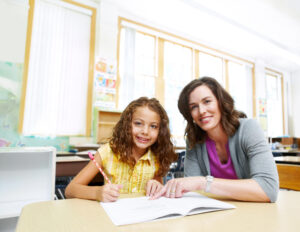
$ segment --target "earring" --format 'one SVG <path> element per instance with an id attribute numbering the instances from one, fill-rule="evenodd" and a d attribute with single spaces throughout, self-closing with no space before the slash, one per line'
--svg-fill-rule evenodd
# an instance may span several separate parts
<path id="1" fill-rule="evenodd" d="M 193 123 L 196 124 L 195 120 L 193 120 Z"/>

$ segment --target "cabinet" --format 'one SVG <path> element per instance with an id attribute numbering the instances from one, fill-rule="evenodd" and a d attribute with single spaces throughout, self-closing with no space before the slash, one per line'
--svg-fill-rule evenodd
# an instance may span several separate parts
<path id="1" fill-rule="evenodd" d="M 56 149 L 52 147 L 23 147 L 13 148 L 7 147 L 9 148 L 0 148 L 0 194 L 1 198 L 0 203 L 0 221 L 1 227 L 4 227 L 6 231 L 14 231 L 15 225 L 23 207 L 27 204 L 39 201 L 54 200 L 55 180 L 55 171 Z"/>
<path id="2" fill-rule="evenodd" d="M 119 111 L 113 111 L 101 110 L 97 110 L 96 114 L 97 120 L 97 126 L 96 124 L 97 130 L 97 143 L 99 144 L 107 142 L 110 137 L 111 137 L 113 129 L 116 124 L 119 120 L 121 115 L 121 112 Z"/>

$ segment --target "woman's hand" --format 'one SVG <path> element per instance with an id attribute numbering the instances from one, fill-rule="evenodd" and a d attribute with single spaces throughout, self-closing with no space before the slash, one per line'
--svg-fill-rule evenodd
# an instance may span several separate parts
<path id="1" fill-rule="evenodd" d="M 122 185 L 110 184 L 106 184 L 102 186 L 96 191 L 96 200 L 103 202 L 113 202 L 117 200 L 120 194 L 120 190 L 122 187 Z"/>
<path id="2" fill-rule="evenodd" d="M 150 199 L 156 199 L 162 196 L 164 196 L 170 198 L 175 198 L 182 197 L 183 194 L 190 191 L 199 190 L 203 189 L 204 188 L 200 186 L 203 186 L 205 179 L 202 177 L 196 176 L 198 177 L 194 177 L 178 178 L 169 180 L 165 186 Z"/>
<path id="3" fill-rule="evenodd" d="M 154 179 L 152 179 L 148 181 L 146 187 L 146 196 L 148 196 L 152 197 L 157 193 L 162 190 L 163 186 L 160 182 Z"/>

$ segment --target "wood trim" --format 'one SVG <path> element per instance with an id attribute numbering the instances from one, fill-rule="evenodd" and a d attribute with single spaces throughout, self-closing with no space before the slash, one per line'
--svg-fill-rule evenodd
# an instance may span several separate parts
<path id="1" fill-rule="evenodd" d="M 94 13 L 94 10 L 96 13 L 96 9 L 93 7 L 86 5 L 83 4 L 75 1 L 73 0 L 61 0 L 63 1 L 70 4 L 80 7 L 90 10 Z"/>
<path id="2" fill-rule="evenodd" d="M 226 91 L 230 92 L 229 91 L 229 75 L 228 60 L 226 59 L 224 59 L 225 69 L 225 87 Z"/>
<path id="3" fill-rule="evenodd" d="M 252 69 L 252 93 L 253 109 L 253 118 L 256 118 L 257 114 L 256 103 L 256 82 L 255 69 L 255 65 Z"/>
<path id="4" fill-rule="evenodd" d="M 120 73 L 119 69 L 120 61 L 120 48 L 121 32 L 122 27 L 121 24 L 121 19 L 119 16 L 118 21 L 118 27 L 117 44 L 117 69 L 116 86 L 116 94 L 115 101 L 116 107 L 118 110 L 119 102 L 119 92 L 121 79 L 120 78 Z"/>
<path id="5" fill-rule="evenodd" d="M 164 83 L 164 61 L 164 40 L 160 38 L 158 38 L 158 76 L 155 83 L 155 94 L 156 98 L 160 101 L 161 105 L 164 106 Z"/>
<path id="6" fill-rule="evenodd" d="M 208 46 L 192 40 L 187 39 L 181 36 L 176 35 L 169 32 L 164 31 L 151 26 L 146 25 L 129 19 L 123 17 L 119 17 L 119 18 L 121 21 L 125 21 L 129 23 L 135 24 L 139 26 L 144 27 L 148 29 L 156 31 L 175 38 L 180 40 L 185 41 L 189 43 L 192 43 L 196 45 L 204 48 L 232 58 L 235 59 L 240 60 L 247 63 L 254 65 L 254 62 L 241 58 L 237 56 L 232 55 L 226 52 L 216 49 L 212 48 Z M 184 45 L 180 44 L 183 46 L 186 46 Z M 203 52 L 205 51 L 200 51 Z M 222 58 L 224 57 L 219 57 Z M 173 40 L 172 42 L 174 42 Z M 211 53 L 210 55 L 212 55 Z"/>
<path id="7" fill-rule="evenodd" d="M 28 76 L 29 62 L 30 53 L 31 45 L 31 41 L 33 24 L 34 10 L 35 4 L 35 0 L 29 0 L 29 4 L 28 21 L 26 38 L 25 55 L 24 63 L 23 76 L 22 86 L 21 99 L 20 106 L 19 119 L 19 123 L 18 132 L 21 134 L 23 130 L 24 116 L 25 107 L 25 103 L 27 87 Z"/>
<path id="8" fill-rule="evenodd" d="M 279 176 L 279 180 L 280 188 L 290 189 L 295 190 L 300 190 L 300 165 L 281 164 L 276 164 Z"/>
<path id="9" fill-rule="evenodd" d="M 199 50 L 195 49 L 194 52 L 195 56 L 194 54 L 194 68 L 195 72 L 194 75 L 194 79 L 196 79 L 200 77 L 199 61 L 199 54 L 200 54 Z"/>
<path id="10" fill-rule="evenodd" d="M 286 132 L 285 123 L 285 108 L 284 99 L 285 101 L 284 94 L 284 80 L 282 75 L 281 78 L 281 89 L 282 105 L 282 112 L 283 128 L 283 134 L 287 133 Z"/>
<path id="11" fill-rule="evenodd" d="M 280 72 L 267 67 L 265 67 L 265 70 L 269 72 L 272 72 L 267 74 L 273 75 L 271 74 L 274 73 L 275 73 L 282 76 L 284 75 Z"/>

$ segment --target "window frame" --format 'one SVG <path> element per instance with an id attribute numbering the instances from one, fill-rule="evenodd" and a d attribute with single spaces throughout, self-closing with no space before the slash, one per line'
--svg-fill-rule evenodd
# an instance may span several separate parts
<path id="1" fill-rule="evenodd" d="M 86 127 L 85 136 L 91 136 L 92 130 L 92 121 L 93 87 L 94 70 L 95 54 L 95 42 L 96 20 L 96 15 L 97 11 L 96 8 L 92 7 L 70 0 L 60 0 L 63 2 L 74 5 L 78 7 L 84 8 L 90 10 L 92 13 L 91 17 L 90 36 L 89 61 L 88 86 L 87 95 L 86 118 Z M 29 61 L 30 55 L 33 24 L 35 4 L 36 0 L 29 0 L 28 22 L 26 39 L 24 63 L 23 78 L 20 107 L 18 131 L 21 135 L 23 131 L 24 115 L 26 105 L 25 104 L 28 77 L 29 65 Z"/>

